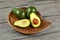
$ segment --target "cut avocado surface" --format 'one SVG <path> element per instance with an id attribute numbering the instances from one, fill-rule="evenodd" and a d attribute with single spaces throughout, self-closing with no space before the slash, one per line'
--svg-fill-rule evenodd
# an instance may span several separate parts
<path id="1" fill-rule="evenodd" d="M 30 25 L 30 21 L 27 19 L 21 19 L 23 20 L 19 20 L 13 23 L 15 24 L 13 25 L 18 26 L 24 28 L 28 27 Z"/>
<path id="2" fill-rule="evenodd" d="M 41 20 L 34 12 L 30 14 L 30 20 L 33 27 L 35 27 L 35 28 L 40 26 L 41 24 Z"/>

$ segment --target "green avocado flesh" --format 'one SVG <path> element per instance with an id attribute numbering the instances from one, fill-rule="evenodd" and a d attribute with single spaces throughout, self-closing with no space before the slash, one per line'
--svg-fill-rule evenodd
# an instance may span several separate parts
<path id="1" fill-rule="evenodd" d="M 30 19 L 32 26 L 36 28 L 40 26 L 41 24 L 41 20 L 34 12 L 30 14 Z"/>
<path id="2" fill-rule="evenodd" d="M 14 25 L 17 26 L 24 28 L 29 27 L 30 23 L 31 22 L 27 19 L 24 19 L 16 21 L 15 20 Z"/>
<path id="3" fill-rule="evenodd" d="M 36 12 L 37 11 L 35 7 L 33 6 L 29 6 L 26 11 L 26 17 L 29 18 L 31 13 L 34 12 Z"/>
<path id="4" fill-rule="evenodd" d="M 25 18 L 25 14 L 22 9 L 17 8 L 13 8 L 12 11 L 15 16 L 21 19 L 24 18 Z"/>

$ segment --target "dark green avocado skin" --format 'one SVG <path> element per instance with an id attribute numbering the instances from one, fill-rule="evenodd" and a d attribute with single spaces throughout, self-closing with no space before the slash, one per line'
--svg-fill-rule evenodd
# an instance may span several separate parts
<path id="1" fill-rule="evenodd" d="M 20 19 L 25 18 L 25 14 L 22 9 L 18 8 L 12 8 L 12 13 L 17 17 Z"/>
<path id="2" fill-rule="evenodd" d="M 34 12 L 36 12 L 37 11 L 35 7 L 33 6 L 29 6 L 26 11 L 26 18 L 29 18 L 31 13 Z"/>

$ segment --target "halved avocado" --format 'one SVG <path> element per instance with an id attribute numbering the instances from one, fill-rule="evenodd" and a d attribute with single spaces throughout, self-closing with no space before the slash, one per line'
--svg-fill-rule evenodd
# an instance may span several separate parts
<path id="1" fill-rule="evenodd" d="M 13 25 L 18 26 L 24 28 L 29 27 L 30 23 L 31 22 L 27 19 L 21 19 L 23 20 L 19 20 L 13 23 L 15 24 Z"/>
<path id="2" fill-rule="evenodd" d="M 41 20 L 34 12 L 30 14 L 30 19 L 32 26 L 36 28 L 40 26 L 41 24 Z"/>
<path id="3" fill-rule="evenodd" d="M 22 9 L 18 8 L 12 8 L 12 11 L 14 15 L 20 19 L 21 19 L 25 18 L 25 14 Z"/>

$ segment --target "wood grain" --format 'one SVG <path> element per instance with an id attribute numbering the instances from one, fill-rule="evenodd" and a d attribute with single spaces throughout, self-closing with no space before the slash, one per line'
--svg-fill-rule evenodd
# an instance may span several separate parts
<path id="1" fill-rule="evenodd" d="M 45 1 L 38 0 L 26 0 L 28 1 L 20 0 L 10 0 L 12 1 L 8 0 L 0 0 L 0 9 L 2 9 L 14 7 L 22 6 L 26 6 L 30 4 L 44 4 L 55 3 L 56 1 L 55 0 L 51 1 L 50 1 L 45 0 L 47 1 L 43 0 Z M 58 0 L 58 2 L 59 2 L 59 1 Z"/>
<path id="2" fill-rule="evenodd" d="M 49 32 L 51 34 L 53 32 L 55 33 L 56 31 L 59 31 L 57 33 L 60 32 L 59 30 L 60 30 L 60 22 L 59 21 L 60 21 L 59 17 L 60 18 L 60 16 L 54 16 L 54 17 L 46 17 L 45 19 L 50 21 L 50 22 L 52 22 L 52 24 L 51 27 L 42 32 L 34 35 L 24 35 L 15 31 L 11 28 L 8 23 L 0 24 L 0 39 L 4 38 L 5 39 L 5 38 L 8 38 L 8 39 L 20 39 L 21 38 L 23 39 L 23 38 L 25 38 L 30 36 L 41 35 L 43 36 L 42 34 L 49 35 Z M 58 35 L 58 34 L 57 35 Z M 6 36 L 7 35 L 7 36 Z"/>
<path id="3" fill-rule="evenodd" d="M 40 4 L 38 5 L 43 4 L 55 3 L 55 1 L 44 1 L 46 2 L 42 1 L 44 2 L 36 0 L 34 0 L 36 1 L 32 0 L 28 1 L 30 0 L 26 1 L 21 0 L 19 1 L 20 0 L 13 1 L 15 0 L 9 1 L 11 0 L 0 0 L 0 9 L 2 9 L 14 7 L 23 6 L 27 6 L 31 4 L 38 4 L 36 5 Z"/>
<path id="4" fill-rule="evenodd" d="M 54 33 L 52 34 L 40 36 L 36 37 L 38 36 L 28 38 L 26 39 L 22 39 L 25 40 L 34 40 L 32 39 L 37 40 L 60 40 L 60 33 Z M 19 40 L 21 39 L 16 39 Z"/>
<path id="5" fill-rule="evenodd" d="M 60 40 L 60 1 L 55 1 L 57 0 L 49 2 L 44 0 L 42 1 L 40 1 L 38 0 L 39 1 L 33 0 L 33 3 L 32 0 L 25 1 L 23 4 L 23 0 L 22 1 L 18 0 L 10 0 L 12 1 L 8 0 L 0 0 L 0 40 L 34 40 L 32 39 L 37 40 Z M 53 23 L 52 24 L 51 26 L 50 24 L 51 27 L 40 33 L 32 35 L 24 35 L 18 32 L 17 32 L 10 27 L 7 21 L 7 17 L 13 6 L 14 7 L 20 7 L 25 6 L 29 6 L 32 5 L 36 7 L 37 7 L 38 11 L 42 14 L 43 18 Z"/>
<path id="6" fill-rule="evenodd" d="M 32 5 L 36 7 L 39 12 L 40 12 L 42 16 L 47 16 L 56 15 L 60 15 L 60 3 L 53 3 L 55 4 L 50 4 L 38 5 Z M 9 14 L 10 11 L 11 13 L 12 8 L 9 8 L 5 9 L 0 9 L 0 15 L 1 13 L 0 18 L 1 19 L 6 19 L 8 14 Z"/>

